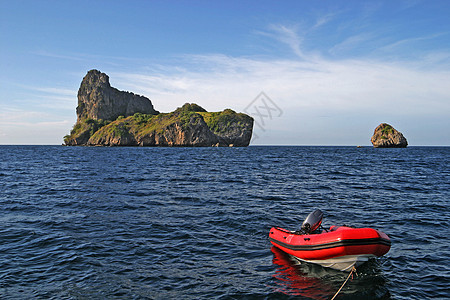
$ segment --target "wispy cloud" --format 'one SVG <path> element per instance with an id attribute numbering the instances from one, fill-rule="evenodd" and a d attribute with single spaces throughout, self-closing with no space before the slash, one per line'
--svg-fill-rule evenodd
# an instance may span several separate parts
<path id="1" fill-rule="evenodd" d="M 366 42 L 371 40 L 375 37 L 374 34 L 370 33 L 362 33 L 360 34 L 354 35 L 349 37 L 330 48 L 328 52 L 334 55 L 338 55 L 353 50 L 358 47 L 362 45 Z"/>
<path id="2" fill-rule="evenodd" d="M 314 29 L 318 28 L 328 23 L 336 17 L 339 13 L 340 12 L 332 12 L 334 13 L 322 14 L 317 18 L 315 24 L 311 27 Z"/>
<path id="3" fill-rule="evenodd" d="M 406 47 L 410 47 L 413 45 L 423 41 L 432 40 L 440 37 L 446 35 L 450 34 L 448 33 L 436 33 L 434 34 L 425 36 L 421 36 L 417 37 L 398 40 L 396 41 L 381 47 L 376 50 L 378 50 L 387 52 L 398 51 L 402 48 Z"/>
<path id="4" fill-rule="evenodd" d="M 424 117 L 444 120 L 450 111 L 450 92 L 447 87 L 450 77 L 450 72 L 442 68 L 438 62 L 449 58 L 449 53 L 445 51 L 430 53 L 412 61 L 405 59 L 398 61 L 386 60 L 381 56 L 361 56 L 357 59 L 327 58 L 324 54 L 308 52 L 304 46 L 307 28 L 279 24 L 269 26 L 267 31 L 257 33 L 287 47 L 295 56 L 289 59 L 283 59 L 272 57 L 234 57 L 220 54 L 200 55 L 186 55 L 179 58 L 176 65 L 166 65 L 163 73 L 151 72 L 141 72 L 131 73 L 119 72 L 111 75 L 121 86 L 150 97 L 156 109 L 163 111 L 170 111 L 186 102 L 196 102 L 209 110 L 220 110 L 229 107 L 242 111 L 261 91 L 265 91 L 284 112 L 283 119 L 271 124 L 273 131 L 286 136 L 298 135 L 299 123 L 316 123 L 318 132 L 302 132 L 303 136 L 309 136 L 311 143 L 315 143 L 312 135 L 334 130 L 355 131 L 355 136 L 366 136 L 367 126 L 375 126 L 386 118 L 397 119 Z M 378 37 L 376 33 L 364 32 L 346 38 L 329 49 L 328 52 L 339 54 L 347 52 Z M 412 40 L 400 40 L 390 45 L 391 48 L 423 39 L 419 37 Z M 332 16 L 317 21 L 313 27 L 325 24 Z M 270 143 L 262 137 L 258 142 Z M 350 143 L 341 138 L 340 143 Z M 351 118 L 354 122 L 348 122 L 345 118 Z M 344 118 L 344 122 L 339 123 L 340 118 Z M 294 129 L 291 124 L 297 124 Z"/>
<path id="5" fill-rule="evenodd" d="M 61 109 L 72 109 L 74 105 L 77 101 L 77 90 L 66 88 L 44 87 L 40 87 L 25 85 L 18 84 L 17 86 L 21 88 L 23 92 L 20 96 L 16 96 L 16 98 L 14 102 L 19 108 L 25 105 L 28 107 L 38 107 L 50 110 Z"/>
<path id="6" fill-rule="evenodd" d="M 64 88 L 44 87 L 31 87 L 29 88 L 37 91 L 40 92 L 47 94 L 57 95 L 62 96 L 74 96 L 76 93 L 76 91 L 71 89 Z"/>
<path id="7" fill-rule="evenodd" d="M 302 58 L 306 58 L 302 50 L 301 46 L 303 39 L 304 38 L 300 37 L 295 28 L 285 26 L 281 25 L 276 25 L 278 26 L 273 25 L 270 29 L 274 30 L 277 35 L 277 38 L 282 42 L 289 46 L 295 54 Z"/>
<path id="8" fill-rule="evenodd" d="M 294 60 L 264 60 L 231 58 L 219 55 L 206 55 L 202 58 L 208 63 L 214 62 L 210 69 L 199 72 L 185 70 L 175 75 L 119 73 L 115 74 L 121 85 L 153 98 L 156 108 L 163 106 L 167 110 L 171 110 L 185 100 L 193 99 L 215 109 L 223 109 L 223 102 L 231 106 L 244 107 L 259 91 L 264 90 L 283 105 L 288 106 L 331 109 L 336 110 L 368 110 L 381 112 L 388 106 L 394 109 L 406 109 L 407 104 L 422 112 L 435 110 L 423 102 L 423 96 L 432 94 L 434 99 L 441 99 L 441 105 L 448 107 L 444 99 L 450 95 L 446 85 L 450 72 L 427 71 L 419 70 L 400 64 L 366 60 L 355 60 L 331 61 L 324 59 L 312 63 Z M 197 61 L 201 58 L 196 56 Z"/>
<path id="9" fill-rule="evenodd" d="M 23 92 L 10 102 L 4 102 L 0 114 L 0 144 L 61 144 L 63 135 L 67 134 L 70 128 L 75 121 L 76 117 L 74 111 L 77 101 L 77 91 L 66 88 L 44 87 L 29 86 L 18 84 Z"/>
<path id="10" fill-rule="evenodd" d="M 424 1 L 420 0 L 401 0 L 400 3 L 402 9 L 409 9 L 413 7 L 418 5 Z"/>
<path id="11" fill-rule="evenodd" d="M 88 56 L 84 54 L 63 54 L 52 52 L 50 52 L 46 50 L 40 50 L 36 51 L 33 51 L 30 53 L 39 56 L 41 56 L 50 58 L 67 60 L 80 61 L 86 61 L 88 60 Z"/>
<path id="12" fill-rule="evenodd" d="M 73 61 L 88 64 L 93 64 L 98 65 L 98 64 L 114 66 L 118 67 L 122 67 L 126 63 L 139 63 L 143 61 L 143 59 L 124 56 L 95 55 L 95 54 L 86 53 L 78 52 L 80 53 L 68 52 L 62 53 L 54 51 L 42 50 L 38 50 L 36 51 L 30 51 L 31 54 L 48 58 L 69 61 Z"/>
<path id="13" fill-rule="evenodd" d="M 382 121 L 409 119 L 446 120 L 450 111 L 450 92 L 447 87 L 450 77 L 450 71 L 442 66 L 442 62 L 449 63 L 450 53 L 445 49 L 430 51 L 412 60 L 388 60 L 382 55 L 373 55 L 373 53 L 397 52 L 403 47 L 440 37 L 436 34 L 420 37 L 397 39 L 381 39 L 382 34 L 376 30 L 356 31 L 344 36 L 327 48 L 320 48 L 321 53 L 308 43 L 308 33 L 326 27 L 336 15 L 329 14 L 320 16 L 308 26 L 304 24 L 273 24 L 256 33 L 278 47 L 283 46 L 294 55 L 288 56 L 233 56 L 222 54 L 179 55 L 171 62 L 156 64 L 140 61 L 132 72 L 117 68 L 107 71 L 113 86 L 149 97 L 157 110 L 165 112 L 171 111 L 185 102 L 196 102 L 208 110 L 216 111 L 231 108 L 241 112 L 263 90 L 283 111 L 283 117 L 271 123 L 266 136 L 258 140 L 261 144 L 273 144 L 275 136 L 283 136 L 293 144 L 312 144 L 318 135 L 329 144 L 350 144 L 352 140 L 335 134 L 335 132 L 352 132 L 354 136 L 364 136 Z M 70 118 L 35 114 L 31 111 L 11 109 L 0 114 L 0 135 L 4 136 L 6 128 L 19 124 L 28 129 L 57 127 L 62 136 L 69 132 L 71 124 Z M 40 106 L 60 104 L 74 112 L 76 100 L 76 90 L 50 87 L 27 87 Z M 344 54 L 375 40 L 379 46 L 367 55 L 362 55 L 352 59 L 346 59 Z M 93 59 L 87 55 L 53 56 L 63 59 Z M 379 9 L 379 5 L 368 5 L 365 9 L 367 17 Z M 54 55 L 48 52 L 39 55 Z"/>
<path id="14" fill-rule="evenodd" d="M 68 129 L 73 124 L 73 120 L 63 119 L 66 117 L 44 112 L 40 112 L 33 110 L 21 109 L 14 106 L 4 106 L 0 115 L 0 144 L 61 144 L 63 136 L 68 133 Z"/>
<path id="15" fill-rule="evenodd" d="M 281 24 L 273 24 L 269 26 L 269 30 L 265 31 L 259 31 L 258 33 L 265 36 L 277 41 L 289 47 L 292 52 L 300 58 L 305 58 L 305 54 L 303 52 L 302 47 L 303 37 L 299 34 L 298 30 L 298 26 L 289 26 Z"/>

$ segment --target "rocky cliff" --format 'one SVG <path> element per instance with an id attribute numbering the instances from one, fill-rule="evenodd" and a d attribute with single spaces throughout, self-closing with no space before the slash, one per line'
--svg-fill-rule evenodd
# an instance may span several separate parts
<path id="1" fill-rule="evenodd" d="M 253 123 L 253 119 L 245 114 L 240 114 L 230 110 L 225 110 L 221 112 L 207 112 L 197 105 L 188 103 L 171 113 L 162 113 L 154 116 L 152 115 L 136 114 L 130 117 L 119 119 L 104 126 L 94 133 L 88 140 L 86 144 L 93 146 L 101 145 L 102 146 L 248 146 L 251 138 Z"/>
<path id="2" fill-rule="evenodd" d="M 386 123 L 383 123 L 375 128 L 374 133 L 371 139 L 373 146 L 377 148 L 405 148 L 408 144 L 406 138 L 400 132 L 395 129 L 390 125 Z"/>
<path id="3" fill-rule="evenodd" d="M 108 75 L 92 69 L 84 78 L 78 93 L 77 121 L 70 134 L 64 137 L 64 144 L 71 146 L 79 145 L 96 146 L 248 146 L 252 135 L 253 123 L 253 118 L 245 114 L 237 113 L 230 109 L 219 112 L 208 112 L 198 105 L 187 103 L 173 112 L 169 113 L 157 113 L 147 98 L 126 92 L 121 92 L 109 86 Z"/>
<path id="4" fill-rule="evenodd" d="M 154 110 L 152 103 L 148 98 L 128 92 L 120 91 L 110 85 L 108 75 L 97 70 L 90 70 L 82 81 L 78 93 L 77 121 L 79 122 L 85 119 L 104 120 L 114 120 L 120 116 L 130 116 L 136 113 L 157 114 L 158 112 Z"/>

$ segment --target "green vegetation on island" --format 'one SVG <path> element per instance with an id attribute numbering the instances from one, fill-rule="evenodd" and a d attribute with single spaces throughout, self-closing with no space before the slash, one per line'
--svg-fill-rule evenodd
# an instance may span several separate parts
<path id="1" fill-rule="evenodd" d="M 219 112 L 208 112 L 198 105 L 188 103 L 170 113 L 148 114 L 137 113 L 128 117 L 119 116 L 116 120 L 112 121 L 85 119 L 75 124 L 70 134 L 64 137 L 65 145 L 95 145 L 112 146 L 116 145 L 147 146 L 228 146 L 232 145 L 241 146 L 246 144 L 247 136 L 242 142 L 239 137 L 233 136 L 238 132 L 243 132 L 251 135 L 253 119 L 245 114 L 237 113 L 230 109 Z M 194 140 L 188 138 L 195 133 L 199 134 L 200 139 Z"/>
<path id="2" fill-rule="evenodd" d="M 377 148 L 403 148 L 407 147 L 408 143 L 406 139 L 403 134 L 398 131 L 390 125 L 386 123 L 383 123 L 375 128 L 374 133 L 371 139 L 373 146 Z"/>
<path id="3" fill-rule="evenodd" d="M 248 146 L 252 135 L 253 120 L 250 116 L 227 109 L 221 112 L 208 112 L 197 104 L 186 104 L 170 113 L 160 113 L 154 109 L 150 99 L 133 93 L 120 91 L 110 85 L 108 75 L 97 70 L 90 70 L 83 79 L 78 92 L 77 121 L 70 133 L 64 137 L 64 144 L 70 146 L 82 145 L 93 146 Z"/>

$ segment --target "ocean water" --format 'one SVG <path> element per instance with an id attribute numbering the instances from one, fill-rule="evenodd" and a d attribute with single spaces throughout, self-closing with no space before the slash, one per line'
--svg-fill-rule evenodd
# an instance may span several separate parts
<path id="1" fill-rule="evenodd" d="M 347 147 L 259 147 L 237 148 L 118 148 L 39 146 L 0 146 L 0 299 L 330 299 L 346 279 L 347 274 L 313 265 L 297 263 L 269 244 L 268 233 L 272 225 L 296 230 L 307 214 L 318 207 L 326 214 L 322 225 L 350 225 L 380 229 L 392 239 L 392 249 L 385 256 L 360 267 L 357 275 L 346 284 L 337 299 L 448 299 L 450 295 L 450 240 L 448 236 L 450 220 L 450 147 L 409 147 L 405 149 L 383 149 Z"/>

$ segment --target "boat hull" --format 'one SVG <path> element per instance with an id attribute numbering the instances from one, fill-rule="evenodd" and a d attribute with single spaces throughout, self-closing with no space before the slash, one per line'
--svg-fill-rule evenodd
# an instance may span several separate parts
<path id="1" fill-rule="evenodd" d="M 304 260 L 298 257 L 291 255 L 294 258 L 300 261 L 304 262 L 317 264 L 323 267 L 335 269 L 336 270 L 350 272 L 353 266 L 357 267 L 368 261 L 368 260 L 377 256 L 369 254 L 367 255 L 348 255 L 329 259 L 321 260 Z"/>
<path id="2" fill-rule="evenodd" d="M 369 260 L 372 257 L 378 257 L 383 255 L 389 251 L 391 243 L 389 237 L 381 231 L 369 228 L 352 228 L 343 226 L 341 227 L 332 226 L 329 231 L 318 234 L 303 235 L 280 228 L 275 227 L 270 230 L 269 239 L 272 244 L 276 247 L 291 255 L 299 260 L 318 264 L 322 266 L 344 271 L 349 271 L 354 266 L 358 266 Z"/>

